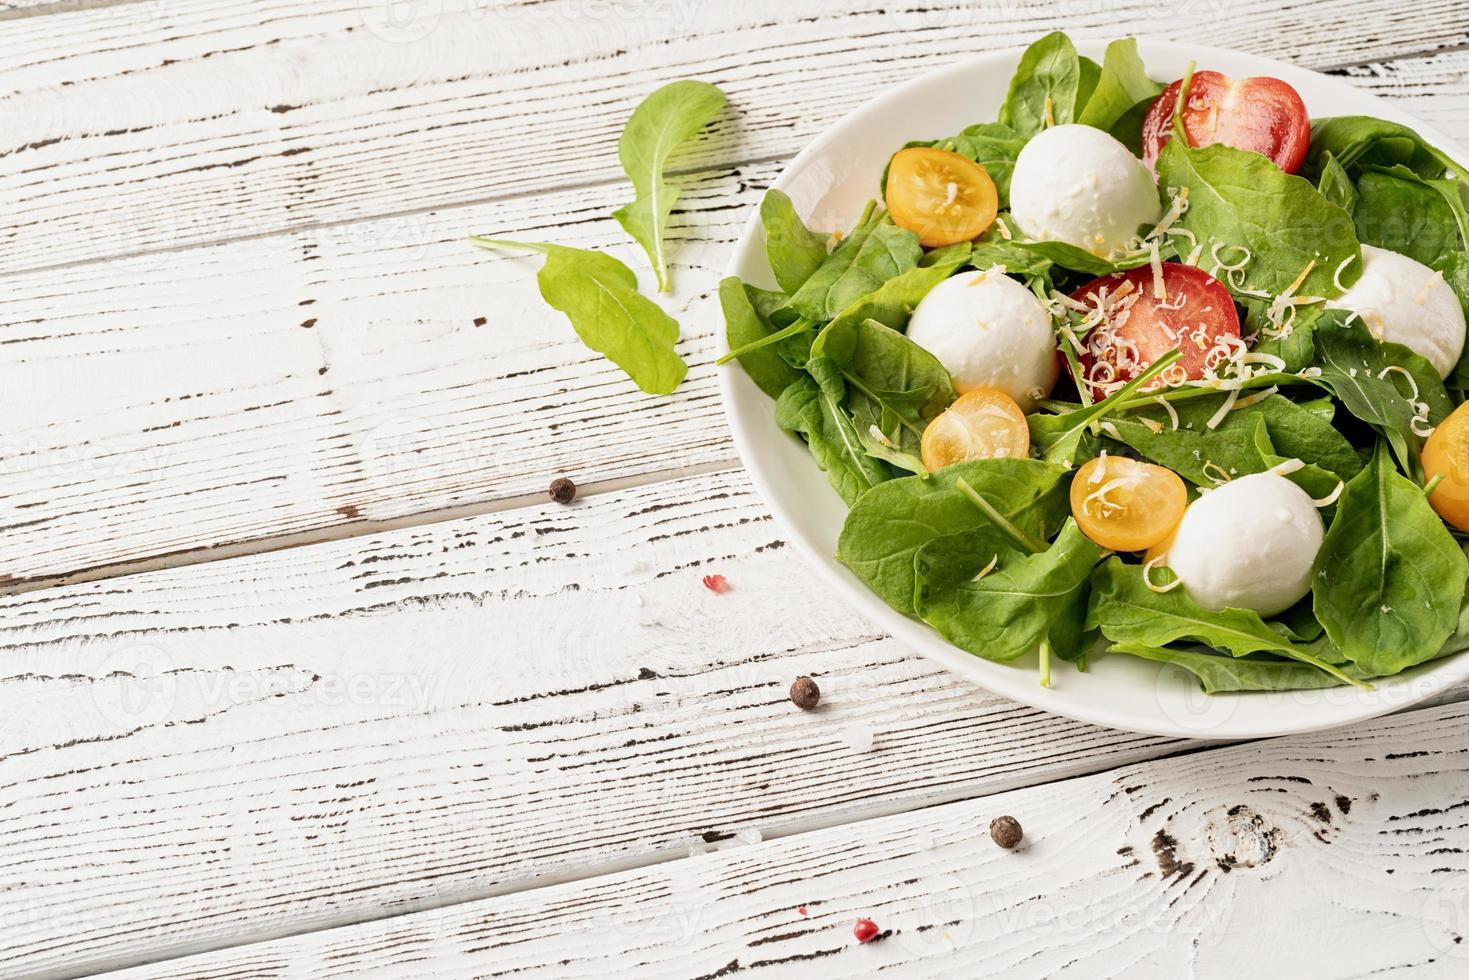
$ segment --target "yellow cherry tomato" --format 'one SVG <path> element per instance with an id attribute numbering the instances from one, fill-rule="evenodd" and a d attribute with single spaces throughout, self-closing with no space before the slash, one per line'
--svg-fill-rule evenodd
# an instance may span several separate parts
<path id="1" fill-rule="evenodd" d="M 1121 552 L 1146 550 L 1170 538 L 1181 521 L 1187 506 L 1187 492 L 1184 482 L 1177 474 L 1161 466 L 1124 457 L 1109 456 L 1090 460 L 1079 469 L 1071 484 L 1070 497 L 1072 514 L 1083 532 L 1101 547 Z"/>
<path id="2" fill-rule="evenodd" d="M 934 148 L 912 147 L 900 151 L 891 159 L 884 200 L 895 224 L 919 235 L 920 243 L 926 247 L 937 247 L 975 240 L 992 224 L 997 215 L 998 199 L 996 186 L 984 167 L 954 152 Z"/>
<path id="3" fill-rule="evenodd" d="M 1028 426 L 1024 413 L 1009 395 L 994 388 L 976 388 L 962 395 L 924 429 L 921 440 L 921 459 L 930 472 L 958 462 L 1001 457 L 1022 458 L 1029 456 L 1030 445 Z"/>
<path id="4" fill-rule="evenodd" d="M 1443 519 L 1461 531 L 1469 530 L 1469 402 L 1455 410 L 1432 432 L 1423 449 L 1421 459 L 1426 480 L 1442 477 L 1429 499 L 1430 504 Z"/>

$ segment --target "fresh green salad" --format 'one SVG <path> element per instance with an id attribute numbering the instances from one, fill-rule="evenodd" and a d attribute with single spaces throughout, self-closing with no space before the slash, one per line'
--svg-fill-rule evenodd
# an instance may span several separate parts
<path id="1" fill-rule="evenodd" d="M 776 424 L 803 440 L 848 510 L 836 557 L 890 606 L 929 624 L 957 647 L 993 661 L 1038 663 L 1046 685 L 1056 658 L 1082 669 L 1103 652 L 1174 664 L 1194 674 L 1208 693 L 1360 686 L 1469 647 L 1469 424 L 1465 310 L 1469 303 L 1469 216 L 1462 168 L 1408 127 L 1372 117 L 1311 118 L 1297 90 L 1277 78 L 1234 79 L 1202 69 L 1163 84 L 1149 76 L 1131 39 L 1113 42 L 1098 65 L 1057 32 L 1025 51 L 997 119 L 895 150 L 856 226 L 835 233 L 807 228 L 788 196 L 771 189 L 760 207 L 774 289 L 727 279 L 719 286 L 730 355 L 772 400 Z"/>

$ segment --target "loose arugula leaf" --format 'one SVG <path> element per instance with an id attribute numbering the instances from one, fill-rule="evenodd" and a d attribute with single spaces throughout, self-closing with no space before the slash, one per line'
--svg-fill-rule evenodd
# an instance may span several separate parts
<path id="1" fill-rule="evenodd" d="M 903 613 L 913 613 L 915 593 L 915 556 L 922 547 L 938 538 L 950 538 L 950 553 L 976 563 L 967 569 L 971 577 L 997 550 L 1011 548 L 1009 540 L 957 486 L 963 479 L 1005 518 L 1030 535 L 1046 539 L 1050 530 L 1060 526 L 1069 509 L 1065 468 L 1029 459 L 992 459 L 960 463 L 942 469 L 928 477 L 908 477 L 889 481 L 867 493 L 851 509 L 839 537 L 837 557 L 889 605 Z M 953 574 L 962 575 L 964 568 L 955 568 Z"/>
<path id="2" fill-rule="evenodd" d="M 1035 555 L 1004 554 L 995 569 L 978 580 L 968 579 L 957 583 L 944 577 L 950 543 L 940 539 L 922 547 L 915 558 L 917 614 L 959 648 L 989 660 L 1006 662 L 1037 651 L 1044 644 L 1063 659 L 1074 660 L 1086 652 L 1088 644 L 1083 624 L 1089 575 L 1101 556 L 1101 549 L 1081 532 L 1073 520 L 1068 518 L 1054 545 Z M 935 583 L 936 569 L 943 584 Z"/>
<path id="3" fill-rule="evenodd" d="M 724 94 L 715 86 L 701 81 L 683 80 L 665 85 L 650 95 L 637 107 L 624 128 L 619 144 L 620 160 L 635 189 L 636 199 L 613 214 L 619 223 L 646 250 L 655 272 L 660 292 L 669 290 L 666 256 L 665 227 L 680 191 L 664 179 L 665 164 L 674 148 L 691 138 L 715 118 L 726 102 Z"/>
<path id="4" fill-rule="evenodd" d="M 1429 362 L 1403 345 L 1373 340 L 1365 325 L 1342 310 L 1329 310 L 1320 317 L 1315 333 L 1315 365 L 1321 370 L 1320 380 L 1354 416 L 1378 428 L 1385 435 L 1404 472 L 1415 472 L 1422 438 L 1413 431 L 1415 412 L 1411 396 L 1416 388 L 1417 398 L 1428 405 L 1427 424 L 1436 426 L 1454 407 L 1438 374 Z M 1411 375 L 1411 385 L 1403 375 Z"/>
<path id="5" fill-rule="evenodd" d="M 769 189 L 762 200 L 760 210 L 768 261 L 779 285 L 786 293 L 794 293 L 815 273 L 828 256 L 827 237 L 810 231 L 797 214 L 789 197 L 777 189 Z"/>
<path id="6" fill-rule="evenodd" d="M 1335 648 L 1366 672 L 1388 676 L 1434 657 L 1456 630 L 1469 572 L 1469 560 L 1431 507 L 1421 488 L 1395 471 L 1381 443 L 1370 464 L 1347 485 L 1338 502 L 1336 517 L 1327 533 L 1313 570 L 1314 610 Z"/>
<path id="7" fill-rule="evenodd" d="M 1084 106 L 1076 122 L 1109 131 L 1136 105 L 1145 101 L 1149 104 L 1161 94 L 1163 87 L 1148 77 L 1145 67 L 1137 52 L 1136 38 L 1126 38 L 1111 42 L 1106 50 L 1099 80 L 1091 97 L 1080 104 Z"/>
<path id="8" fill-rule="evenodd" d="M 1360 681 L 1290 641 L 1252 611 L 1240 609 L 1208 610 L 1195 603 L 1181 587 L 1162 593 L 1149 588 L 1144 579 L 1143 568 L 1113 558 L 1098 567 L 1092 578 L 1093 593 L 1087 616 L 1088 628 L 1098 628 L 1112 642 L 1161 647 L 1180 641 L 1200 642 L 1238 658 L 1263 651 L 1308 664 L 1345 682 L 1360 685 Z M 1159 568 L 1152 571 L 1153 581 L 1162 588 L 1174 579 L 1170 570 Z"/>
<path id="9" fill-rule="evenodd" d="M 1031 137 L 1050 126 L 1074 122 L 1082 79 L 1082 67 L 1073 43 L 1064 33 L 1056 32 L 1037 40 L 1024 52 L 1011 82 L 1006 101 L 999 112 L 999 122 L 1027 137 Z"/>
<path id="10" fill-rule="evenodd" d="M 1359 241 L 1406 255 L 1426 265 L 1431 265 L 1460 248 L 1457 215 L 1441 189 L 1419 177 L 1406 167 L 1398 166 L 1388 170 L 1369 168 L 1362 173 L 1357 183 L 1359 198 L 1353 215 Z"/>
<path id="11" fill-rule="evenodd" d="M 896 227 L 886 215 L 879 218 L 870 218 L 855 229 L 828 257 L 792 297 L 789 306 L 801 317 L 816 323 L 829 321 L 855 302 L 873 292 L 888 281 L 918 266 L 923 253 L 915 233 Z"/>
<path id="12" fill-rule="evenodd" d="M 751 288 L 735 277 L 728 277 L 720 283 L 719 296 L 726 323 L 726 339 L 731 352 L 760 340 L 769 338 L 776 332 L 756 307 Z M 751 350 L 739 356 L 742 366 L 753 381 L 770 397 L 777 398 L 801 377 L 799 372 L 785 362 L 771 346 Z"/>
<path id="13" fill-rule="evenodd" d="M 1198 678 L 1205 693 L 1210 694 L 1261 691 L 1283 691 L 1317 689 L 1341 686 L 1341 680 L 1309 664 L 1254 656 L 1236 658 L 1194 650 L 1168 648 L 1136 643 L 1118 643 L 1109 647 L 1108 651 L 1177 666 L 1186 670 Z M 1343 672 L 1355 674 L 1351 669 Z"/>
<path id="14" fill-rule="evenodd" d="M 1266 157 L 1219 143 L 1200 148 L 1187 147 L 1183 140 L 1171 139 L 1161 151 L 1156 165 L 1161 189 L 1188 188 L 1190 205 L 1176 225 L 1194 233 L 1209 257 L 1215 247 L 1244 246 L 1251 254 L 1236 286 L 1277 296 L 1293 285 L 1310 263 L 1315 263 L 1298 288 L 1298 294 L 1332 298 L 1340 294 L 1335 285 L 1336 271 L 1351 257 L 1356 259 L 1340 276 L 1348 287 L 1361 271 L 1360 248 L 1352 218 L 1303 178 L 1286 174 Z M 1237 248 L 1225 253 L 1229 262 L 1239 256 Z"/>
<path id="15" fill-rule="evenodd" d="M 636 275 L 619 260 L 601 253 L 551 244 L 519 242 L 473 236 L 470 242 L 486 249 L 521 249 L 544 253 L 545 261 L 537 276 L 538 287 L 547 304 L 566 315 L 584 344 L 615 362 L 645 393 L 671 394 L 687 374 L 687 365 L 673 349 L 679 336 L 679 324 L 651 300 L 638 293 Z"/>
<path id="16" fill-rule="evenodd" d="M 776 407 L 776 421 L 781 428 L 804 436 L 812 454 L 836 491 L 849 506 L 854 505 L 867 491 L 892 477 L 884 464 L 868 455 L 845 405 L 846 391 L 839 371 L 828 358 L 813 358 L 808 365 L 809 375 L 801 378 L 780 395 Z"/>
<path id="17" fill-rule="evenodd" d="M 1467 172 L 1446 155 L 1426 142 L 1411 128 L 1385 120 L 1362 116 L 1344 116 L 1316 120 L 1313 125 L 1309 151 L 1301 173 L 1312 179 L 1318 179 L 1324 171 L 1328 155 L 1350 174 L 1365 166 L 1389 167 L 1403 165 L 1425 179 L 1440 178 L 1448 171 L 1462 175 Z"/>

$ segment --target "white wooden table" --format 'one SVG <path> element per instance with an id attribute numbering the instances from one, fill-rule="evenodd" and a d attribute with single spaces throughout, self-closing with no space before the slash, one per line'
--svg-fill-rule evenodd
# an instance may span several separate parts
<path id="1" fill-rule="evenodd" d="M 1469 143 L 1469 0 L 1058 0 L 925 0 L 884 4 L 839 0 L 5 0 L 0 8 L 0 716 L 0 975 L 64 977 L 124 968 L 127 976 L 799 976 L 1095 976 L 1469 976 L 1469 705 L 1455 697 L 1347 731 L 1228 747 L 1097 729 L 1011 704 L 949 676 L 860 621 L 794 555 L 742 473 L 721 417 L 709 351 L 721 321 L 712 293 L 739 227 L 786 160 L 843 113 L 910 75 L 1062 26 L 1081 38 L 1147 33 L 1251 50 L 1344 75 Z M 705 77 L 728 91 L 732 107 L 685 157 L 672 298 L 691 375 L 674 398 L 646 398 L 537 299 L 531 261 L 471 250 L 471 231 L 607 249 L 642 267 L 609 213 L 628 196 L 614 153 L 621 124 L 642 95 L 677 77 Z M 1023 821 L 1028 844 L 1013 854 L 993 846 L 984 827 L 1003 812 Z M 784 696 L 799 673 L 820 680 L 823 709 L 803 715 Z M 583 486 L 573 507 L 548 503 L 544 487 L 560 474 Z M 856 917 L 871 916 L 888 935 L 863 947 L 851 935 Z M 699 584 L 712 571 L 732 585 L 719 596 Z"/>

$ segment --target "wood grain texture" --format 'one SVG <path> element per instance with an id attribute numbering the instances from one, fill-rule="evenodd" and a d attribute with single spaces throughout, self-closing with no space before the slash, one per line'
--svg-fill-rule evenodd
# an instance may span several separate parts
<path id="1" fill-rule="evenodd" d="M 124 972 L 116 979 L 390 975 L 397 971 L 444 977 L 847 977 L 1162 978 L 1272 975 L 1328 980 L 1371 976 L 1462 977 L 1469 968 L 1469 822 L 1469 708 L 1454 706 L 1411 713 L 1351 730 L 1213 750 L 1017 791 L 745 846 L 695 859 Z M 1000 814 L 1014 814 L 1027 830 L 1021 850 L 1005 852 L 986 839 L 986 823 Z M 859 946 L 851 931 L 858 916 L 872 917 L 882 939 Z"/>
<path id="2" fill-rule="evenodd" d="M 625 198 L 621 184 L 599 184 L 521 198 L 8 276 L 0 329 L 0 398 L 8 423 L 2 440 L 6 493 L 0 504 L 0 576 L 12 586 L 165 557 L 171 562 L 294 535 L 297 543 L 381 522 L 523 502 L 562 473 L 586 484 L 653 478 L 728 462 L 734 456 L 720 412 L 709 350 L 723 320 L 712 292 L 745 220 L 781 165 L 770 163 L 688 173 L 672 229 L 675 291 L 664 303 L 684 324 L 680 351 L 693 366 L 681 390 L 669 400 L 644 397 L 608 362 L 581 347 L 565 318 L 545 307 L 533 283 L 537 259 L 491 255 L 468 248 L 464 236 L 479 231 L 609 250 L 641 269 L 643 259 L 608 214 Z M 1360 79 L 1469 139 L 1469 51 L 1381 67 Z M 851 94 L 835 87 L 822 96 L 829 112 L 855 104 Z"/>
<path id="3" fill-rule="evenodd" d="M 1089 727 L 990 696 L 906 652 L 850 612 L 784 543 L 742 474 L 730 472 L 634 488 L 567 507 L 552 504 L 376 536 L 0 599 L 0 801 L 0 961 L 16 973 L 61 976 L 470 898 L 686 855 L 755 827 L 768 836 L 1083 773 L 1178 749 L 1182 743 Z M 787 686 L 801 673 L 816 677 L 824 692 L 822 710 L 807 716 L 787 701 Z M 716 595 L 700 583 L 711 571 L 726 575 L 731 591 Z"/>
<path id="4" fill-rule="evenodd" d="M 1370 40 L 1340 26 L 1340 5 L 1324 0 L 1280 4 L 1261 0 L 971 3 L 967 0 L 935 0 L 918 7 L 873 8 L 856 0 L 750 0 L 737 4 L 697 4 L 689 0 L 498 2 L 494 0 L 434 0 L 423 2 L 261 0 L 239 5 L 200 0 L 150 1 L 15 20 L 0 37 L 0 109 L 7 121 L 0 162 L 7 226 L 0 234 L 0 269 L 31 268 L 444 206 L 620 177 L 615 139 L 636 101 L 669 79 L 697 74 L 726 88 L 733 106 L 679 162 L 688 169 L 787 157 L 842 114 L 911 75 L 978 52 L 1021 44 L 1060 25 L 1082 38 L 1141 33 L 1211 42 L 1292 60 L 1308 67 L 1332 67 L 1460 45 L 1469 21 L 1469 0 L 1446 0 L 1430 10 L 1395 0 L 1358 0 L 1352 20 L 1373 26 Z"/>

